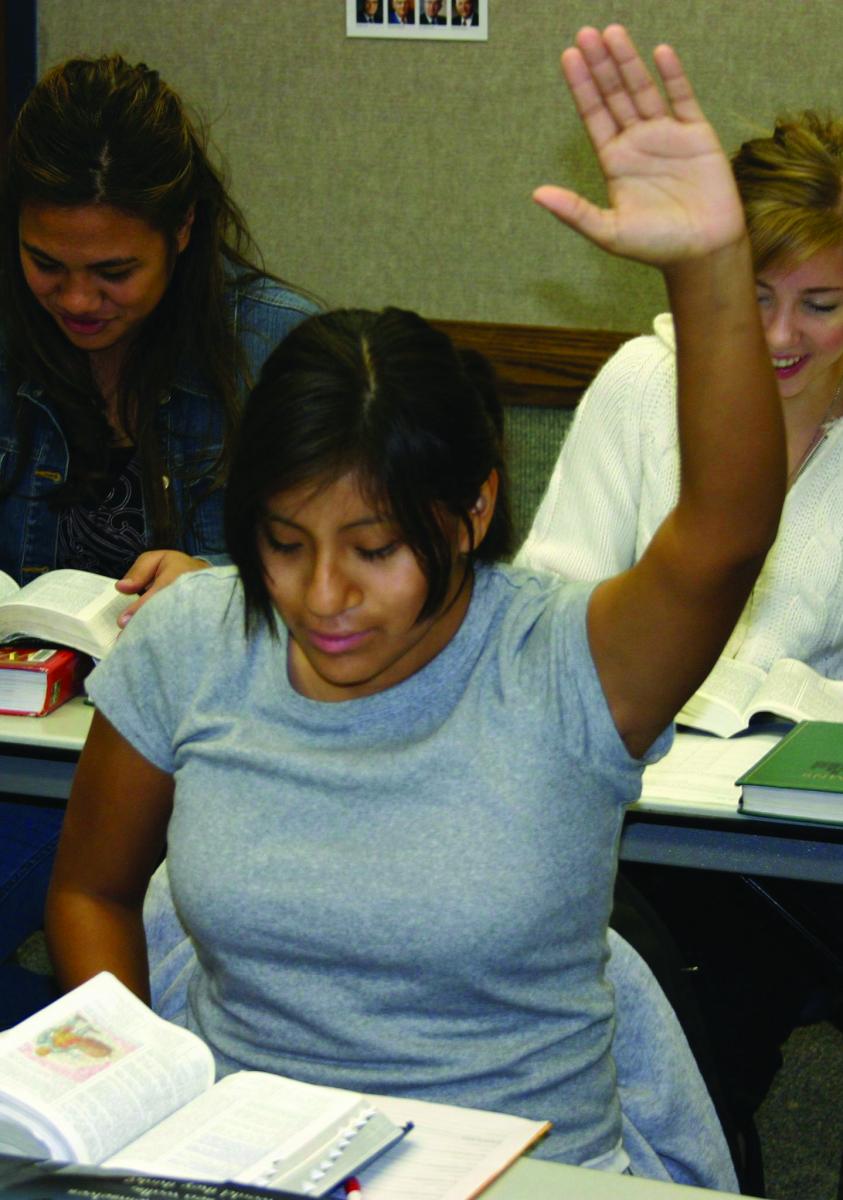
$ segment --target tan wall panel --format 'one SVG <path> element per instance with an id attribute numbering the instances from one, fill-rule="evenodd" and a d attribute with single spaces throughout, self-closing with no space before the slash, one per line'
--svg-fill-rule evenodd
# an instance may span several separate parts
<path id="1" fill-rule="evenodd" d="M 630 329 L 642 328 L 664 301 L 654 273 L 600 256 L 531 205 L 530 192 L 540 182 L 560 181 L 599 196 L 598 178 L 558 77 L 558 51 L 581 23 L 625 19 L 643 47 L 668 39 L 681 51 L 703 102 L 728 146 L 767 127 L 778 110 L 811 104 L 842 109 L 840 0 L 622 0 L 616 1 L 490 0 L 490 41 L 465 45 L 344 38 L 344 0 L 40 0 L 41 66 L 72 54 L 117 50 L 153 65 L 212 121 L 214 137 L 230 166 L 234 188 L 272 269 L 311 288 L 331 303 L 373 306 L 396 302 L 442 318 Z"/>

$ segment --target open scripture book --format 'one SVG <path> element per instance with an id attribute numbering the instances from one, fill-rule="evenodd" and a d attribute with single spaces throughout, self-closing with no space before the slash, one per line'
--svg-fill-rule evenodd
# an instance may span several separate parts
<path id="1" fill-rule="evenodd" d="M 36 639 L 55 645 L 66 646 L 100 659 L 111 649 L 119 634 L 117 619 L 132 599 L 116 591 L 114 579 L 93 573 L 69 569 L 58 569 L 38 576 L 22 588 L 5 572 L 0 571 L 0 643 L 7 643 L 13 640 Z"/>
<path id="2" fill-rule="evenodd" d="M 740 660 L 720 658 L 711 673 L 677 716 L 675 723 L 725 737 L 730 737 L 748 728 L 755 717 L 771 715 L 793 721 L 808 720 L 843 721 L 843 681 L 827 679 L 802 662 L 787 658 L 778 660 L 768 672 Z"/>
<path id="3" fill-rule="evenodd" d="M 0 1036 L 0 1154 L 58 1162 L 99 1165 L 122 1172 L 213 1182 L 228 1181 L 313 1197 L 325 1196 L 349 1176 L 363 1172 L 366 1200 L 467 1200 L 478 1193 L 549 1128 L 548 1123 L 508 1115 L 389 1097 L 373 1097 L 260 1072 L 237 1072 L 214 1083 L 214 1062 L 208 1047 L 191 1032 L 160 1019 L 112 975 L 102 973 Z"/>
<path id="4" fill-rule="evenodd" d="M 324 1195 L 400 1139 L 407 1131 L 387 1118 L 366 1097 L 338 1089 L 324 1088 L 260 1072 L 238 1072 L 214 1083 L 214 1062 L 208 1047 L 195 1035 L 156 1016 L 112 975 L 103 973 L 0 1036 L 0 1152 L 200 1179 L 235 1180 L 282 1188 L 313 1197 Z"/>

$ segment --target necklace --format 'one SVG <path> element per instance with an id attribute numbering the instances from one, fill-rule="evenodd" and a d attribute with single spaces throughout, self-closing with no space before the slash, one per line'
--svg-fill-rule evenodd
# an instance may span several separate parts
<path id="1" fill-rule="evenodd" d="M 788 487 L 792 486 L 804 470 L 815 453 L 826 437 L 829 427 L 836 418 L 834 414 L 843 391 L 843 377 L 841 377 L 828 406 L 818 422 L 806 447 L 798 460 L 788 474 Z"/>

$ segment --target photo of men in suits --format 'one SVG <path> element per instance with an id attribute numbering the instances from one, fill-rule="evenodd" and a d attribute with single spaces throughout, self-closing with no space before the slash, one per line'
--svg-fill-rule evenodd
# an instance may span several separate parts
<path id="1" fill-rule="evenodd" d="M 391 0 L 391 9 L 389 13 L 389 24 L 398 24 L 411 26 L 414 25 L 414 13 L 413 0 Z"/>
<path id="2" fill-rule="evenodd" d="M 452 17 L 452 26 L 478 26 L 479 20 L 476 0 L 454 0 L 454 14 Z"/>
<path id="3" fill-rule="evenodd" d="M 357 22 L 363 24 L 383 24 L 382 4 L 382 0 L 358 0 L 357 11 Z"/>
<path id="4" fill-rule="evenodd" d="M 444 0 L 424 0 L 423 10 L 420 16 L 420 21 L 421 25 L 432 26 L 444 26 L 446 23 L 446 17 L 440 13 L 444 5 Z"/>

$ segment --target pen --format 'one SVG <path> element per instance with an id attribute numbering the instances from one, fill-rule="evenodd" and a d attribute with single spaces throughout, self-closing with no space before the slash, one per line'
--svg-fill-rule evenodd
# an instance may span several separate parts
<path id="1" fill-rule="evenodd" d="M 357 1178 L 352 1176 L 346 1179 L 343 1185 L 346 1198 L 346 1200 L 362 1200 L 362 1191 L 360 1183 Z"/>

